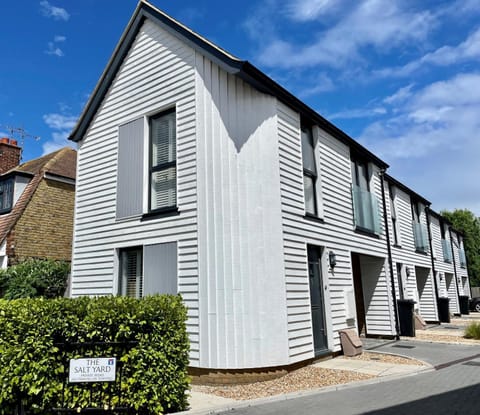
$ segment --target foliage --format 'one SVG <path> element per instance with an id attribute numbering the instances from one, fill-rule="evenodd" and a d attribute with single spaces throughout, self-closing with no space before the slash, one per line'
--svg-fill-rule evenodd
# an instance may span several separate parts
<path id="1" fill-rule="evenodd" d="M 0 300 L 0 415 L 14 414 L 14 407 L 21 400 L 32 413 L 51 414 L 51 408 L 61 406 L 62 385 L 66 377 L 65 369 L 68 365 L 69 359 L 83 357 L 117 357 L 117 364 L 123 365 L 120 387 L 122 392 L 121 401 L 114 395 L 110 405 L 134 407 L 138 413 L 158 414 L 183 410 L 187 407 L 186 393 L 189 381 L 187 374 L 189 344 L 186 329 L 186 310 L 180 296 L 163 295 L 136 299 L 124 297 L 79 298 L 75 299 L 61 298 L 48 300 L 43 298 L 10 300 Z M 71 408 L 83 408 L 90 404 L 89 390 L 76 384 L 68 384 L 65 391 L 66 405 Z M 108 383 L 95 383 L 93 387 L 93 406 L 105 407 L 106 399 L 100 396 L 101 390 L 108 387 Z M 99 342 L 138 342 L 122 349 L 119 345 L 98 345 Z M 88 342 L 96 344 L 77 348 L 64 348 L 61 344 L 83 343 Z"/>
<path id="2" fill-rule="evenodd" d="M 465 334 L 464 337 L 473 339 L 480 340 L 480 323 L 478 322 L 473 322 L 467 326 L 465 330 Z"/>
<path id="3" fill-rule="evenodd" d="M 51 298 L 59 297 L 64 295 L 66 288 L 70 266 L 68 262 L 48 259 L 27 259 L 4 270 L 0 270 L 0 292 L 4 298 L 10 299 L 40 297 Z"/>
<path id="4" fill-rule="evenodd" d="M 457 209 L 452 212 L 446 211 L 442 211 L 441 214 L 452 223 L 454 229 L 461 231 L 465 235 L 464 240 L 464 244 L 467 261 L 468 271 L 470 278 L 471 286 L 480 286 L 480 219 L 472 212 L 466 209 Z"/>

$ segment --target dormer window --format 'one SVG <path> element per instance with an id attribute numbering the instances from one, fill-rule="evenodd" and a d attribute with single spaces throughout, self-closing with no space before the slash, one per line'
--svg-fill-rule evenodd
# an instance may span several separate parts
<path id="1" fill-rule="evenodd" d="M 13 178 L 8 178 L 10 179 L 5 179 L 0 181 L 0 213 L 8 213 L 12 209 L 13 203 L 13 198 L 14 182 Z"/>

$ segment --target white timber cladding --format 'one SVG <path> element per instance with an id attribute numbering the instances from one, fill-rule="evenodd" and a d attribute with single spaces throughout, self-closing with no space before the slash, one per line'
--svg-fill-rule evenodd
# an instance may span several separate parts
<path id="1" fill-rule="evenodd" d="M 437 274 L 438 290 L 439 297 L 447 297 L 446 280 L 445 275 L 448 274 L 453 275 L 454 271 L 453 262 L 446 262 L 444 258 L 442 242 L 442 235 L 439 218 L 435 215 L 431 215 L 429 216 L 432 239 L 432 243 L 435 247 L 435 251 L 436 255 L 434 260 L 435 268 Z M 445 237 L 450 240 L 449 232 L 447 230 Z"/>
<path id="2" fill-rule="evenodd" d="M 395 284 L 395 291 L 398 299 L 400 296 L 398 269 L 397 264 L 402 264 L 405 268 L 405 299 L 411 299 L 417 302 L 414 307 L 426 321 L 438 321 L 438 316 L 435 292 L 434 277 L 432 270 L 432 264 L 429 248 L 427 253 L 421 253 L 416 251 L 413 226 L 412 201 L 409 194 L 401 189 L 395 188 L 395 205 L 397 221 L 397 230 L 400 234 L 401 246 L 393 246 L 393 227 L 391 219 L 391 205 L 390 198 L 386 198 L 387 206 L 387 214 L 390 220 L 388 222 L 390 236 L 392 243 L 392 260 L 394 264 Z M 424 205 L 420 205 L 421 210 L 419 219 L 426 229 L 427 223 L 426 215 Z M 387 180 L 385 183 L 385 189 L 389 189 Z M 434 252 L 439 252 L 438 249 Z"/>
<path id="3" fill-rule="evenodd" d="M 457 273 L 457 278 L 458 290 L 460 295 L 465 296 L 463 295 L 469 296 L 470 293 L 467 268 L 466 266 L 461 267 L 460 260 L 459 248 L 465 249 L 464 248 L 461 236 L 460 239 L 458 235 L 455 231 L 452 231 L 452 237 L 454 241 L 453 245 L 455 264 L 456 269 Z"/>
<path id="4" fill-rule="evenodd" d="M 367 236 L 354 231 L 351 185 L 351 174 L 350 151 L 348 147 L 322 130 L 316 128 L 317 144 L 314 150 L 319 161 L 324 224 L 305 217 L 300 129 L 301 124 L 299 115 L 281 102 L 277 102 L 281 200 L 282 206 L 282 219 L 288 322 L 288 335 L 290 359 L 291 363 L 309 358 L 314 356 L 310 305 L 309 282 L 307 264 L 307 244 L 315 245 L 323 248 L 324 252 L 322 265 L 328 344 L 330 350 L 340 351 L 339 330 L 348 328 L 346 298 L 352 297 L 344 293 L 352 290 L 353 285 L 351 259 L 352 252 L 371 257 L 376 256 L 381 265 L 377 275 L 367 275 L 372 278 L 371 289 L 375 297 L 366 311 L 369 334 L 388 335 L 394 334 L 393 310 L 387 264 L 387 247 L 384 233 L 379 237 Z M 376 166 L 372 166 L 371 189 L 377 197 L 381 207 L 381 184 Z M 329 269 L 326 258 L 331 250 L 336 254 L 337 264 L 333 270 Z M 383 216 L 379 211 L 383 228 Z"/>
<path id="5" fill-rule="evenodd" d="M 197 119 L 198 223 L 198 244 L 200 307 L 200 366 L 214 368 L 243 368 L 285 365 L 289 363 L 287 336 L 287 317 L 285 293 L 285 277 L 281 223 L 276 103 L 275 98 L 257 91 L 233 75 L 227 73 L 202 55 L 196 54 Z"/>
<path id="6" fill-rule="evenodd" d="M 458 294 L 456 288 L 455 278 L 454 277 L 455 273 L 453 260 L 450 262 L 445 262 L 442 243 L 442 234 L 440 221 L 438 217 L 434 215 L 430 215 L 430 220 L 432 236 L 432 242 L 435 246 L 435 251 L 437 254 L 435 260 L 435 269 L 438 275 L 437 282 L 439 283 L 438 288 L 440 297 L 447 297 L 450 299 L 449 304 L 450 311 L 453 313 L 458 313 L 460 312 L 458 300 Z M 444 224 L 445 230 L 444 236 L 446 240 L 453 244 L 448 230 L 448 226 Z"/>
<path id="7" fill-rule="evenodd" d="M 178 288 L 188 308 L 187 327 L 191 342 L 190 361 L 191 366 L 199 366 L 199 336 L 198 317 L 199 311 L 197 234 L 195 104 L 195 55 L 192 49 L 150 21 L 146 20 L 118 72 L 88 130 L 79 145 L 76 196 L 74 244 L 72 267 L 72 296 L 89 295 L 109 295 L 117 293 L 117 253 L 120 248 L 168 243 L 176 243 L 178 252 L 177 266 Z M 115 219 L 118 139 L 119 126 L 134 120 L 154 114 L 168 108 L 176 108 L 177 132 L 177 204 L 180 214 L 173 216 L 141 221 L 139 215 L 119 221 Z M 148 129 L 145 133 L 145 145 L 148 149 Z M 144 180 L 143 187 L 146 194 L 148 187 L 148 181 Z"/>

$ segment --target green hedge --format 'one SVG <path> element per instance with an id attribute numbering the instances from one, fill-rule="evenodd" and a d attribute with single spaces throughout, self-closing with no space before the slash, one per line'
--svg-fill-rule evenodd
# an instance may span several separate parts
<path id="1" fill-rule="evenodd" d="M 28 298 L 37 297 L 54 298 L 63 296 L 66 289 L 68 276 L 70 269 L 70 263 L 63 261 L 57 261 L 49 259 L 34 259 L 30 258 L 23 260 L 17 264 L 0 271 L 0 296 L 6 299 Z"/>
<path id="2" fill-rule="evenodd" d="M 121 384 L 122 396 L 121 403 L 114 397 L 111 405 L 133 407 L 140 413 L 156 414 L 180 411 L 187 408 L 186 392 L 189 386 L 187 372 L 189 344 L 186 329 L 186 311 L 180 296 L 163 295 L 136 299 L 124 297 L 111 297 L 67 299 L 37 299 L 0 300 L 0 415 L 11 415 L 18 401 L 23 401 L 26 408 L 36 413 L 48 414 L 50 408 L 59 407 L 62 396 L 62 384 L 66 376 L 63 362 L 72 358 L 89 357 L 108 357 L 117 356 L 118 351 L 114 346 L 66 351 L 54 345 L 63 342 L 119 342 L 138 341 L 136 345 L 130 347 L 120 359 L 124 367 Z M 89 402 L 89 397 L 85 388 L 75 385 L 67 385 L 66 396 L 70 408 L 85 408 Z M 98 387 L 107 387 L 109 383 L 102 383 Z M 94 389 L 94 398 L 101 391 Z"/>

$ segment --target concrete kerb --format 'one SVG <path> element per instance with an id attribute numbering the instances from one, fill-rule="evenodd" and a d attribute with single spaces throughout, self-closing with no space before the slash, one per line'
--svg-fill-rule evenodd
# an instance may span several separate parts
<path id="1" fill-rule="evenodd" d="M 198 410 L 188 410 L 175 413 L 178 415 L 205 415 L 218 413 L 253 406 L 293 399 L 308 396 L 330 392 L 344 390 L 391 381 L 403 378 L 414 376 L 432 371 L 436 371 L 434 367 L 426 362 L 421 362 L 425 365 L 417 371 L 405 374 L 396 374 L 358 381 L 312 389 L 298 391 L 285 394 L 276 395 L 269 397 L 259 398 L 248 400 L 236 401 L 231 403 Z M 387 353 L 393 355 L 397 354 Z"/>

